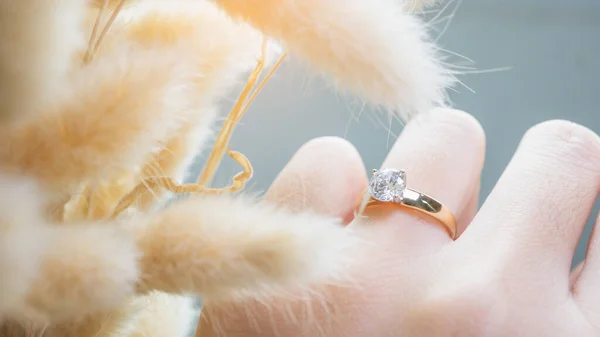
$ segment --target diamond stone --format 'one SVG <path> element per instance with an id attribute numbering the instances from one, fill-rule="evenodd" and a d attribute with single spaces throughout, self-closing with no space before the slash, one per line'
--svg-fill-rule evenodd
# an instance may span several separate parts
<path id="1" fill-rule="evenodd" d="M 406 188 L 405 172 L 401 170 L 389 169 L 384 169 L 380 170 L 374 170 L 369 185 L 369 192 L 373 198 L 379 201 L 384 202 L 396 201 L 397 202 L 401 201 L 403 197 L 403 193 Z"/>

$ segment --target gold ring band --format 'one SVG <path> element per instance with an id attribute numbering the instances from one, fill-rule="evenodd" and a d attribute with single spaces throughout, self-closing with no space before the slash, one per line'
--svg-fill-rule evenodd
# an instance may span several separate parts
<path id="1" fill-rule="evenodd" d="M 456 240 L 457 230 L 457 225 L 455 217 L 450 210 L 437 200 L 425 194 L 406 187 L 406 174 L 404 170 L 388 169 L 373 170 L 373 175 L 363 198 L 361 201 L 360 208 L 356 213 L 361 215 L 367 208 L 390 205 L 405 207 L 405 208 L 427 216 L 436 220 L 444 226 L 452 240 Z"/>

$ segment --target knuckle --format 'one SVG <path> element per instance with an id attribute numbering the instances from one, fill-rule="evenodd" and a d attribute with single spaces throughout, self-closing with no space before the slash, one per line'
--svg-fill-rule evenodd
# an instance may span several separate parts
<path id="1" fill-rule="evenodd" d="M 493 326 L 500 326 L 504 317 L 498 311 L 504 301 L 493 289 L 494 285 L 487 282 L 461 282 L 459 286 L 451 287 L 444 286 L 442 290 L 431 293 L 410 311 L 406 318 L 410 332 L 414 335 L 453 335 L 451 334 L 441 334 L 450 332 L 467 336 L 481 336 Z"/>
<path id="2" fill-rule="evenodd" d="M 360 153 L 354 145 L 344 138 L 332 136 L 326 136 L 314 138 L 305 143 L 298 152 L 311 158 L 318 157 L 319 161 L 329 163 L 334 162 L 336 167 L 351 165 L 355 165 L 361 161 Z"/>
<path id="3" fill-rule="evenodd" d="M 572 122 L 561 120 L 552 120 L 537 124 L 528 130 L 524 138 L 529 141 L 535 143 L 537 148 L 545 154 L 570 163 L 576 166 L 600 173 L 600 137 L 588 128 Z"/>
<path id="4" fill-rule="evenodd" d="M 348 148 L 352 148 L 353 146 L 349 141 L 343 138 L 335 136 L 323 136 L 319 137 L 313 138 L 306 142 L 303 147 L 312 149 L 315 148 L 317 149 L 324 146 L 331 147 Z"/>
<path id="5" fill-rule="evenodd" d="M 485 149 L 486 138 L 483 128 L 476 118 L 464 111 L 452 109 L 440 109 L 442 108 L 431 111 L 425 119 L 424 123 L 430 123 L 435 122 L 439 129 L 439 133 L 453 138 L 472 145 L 481 149 Z"/>

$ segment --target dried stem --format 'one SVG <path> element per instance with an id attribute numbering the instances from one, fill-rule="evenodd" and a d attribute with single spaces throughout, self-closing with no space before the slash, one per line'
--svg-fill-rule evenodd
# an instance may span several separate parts
<path id="1" fill-rule="evenodd" d="M 253 175 L 253 169 L 251 163 L 242 153 L 234 151 L 227 147 L 235 126 L 248 109 L 250 105 L 269 80 L 288 54 L 283 55 L 268 73 L 263 80 L 259 82 L 260 76 L 266 65 L 267 45 L 263 39 L 261 54 L 256 66 L 250 75 L 245 86 L 218 135 L 206 165 L 196 184 L 178 184 L 173 178 L 157 176 L 146 178 L 121 199 L 109 217 L 115 218 L 133 204 L 138 197 L 143 193 L 154 188 L 159 187 L 174 193 L 186 193 L 219 194 L 232 193 L 242 190 Z M 101 30 L 101 24 L 109 6 L 109 0 L 103 0 L 103 4 L 99 9 L 88 43 L 88 47 L 83 60 L 85 64 L 92 61 L 112 25 L 125 4 L 126 0 L 120 0 Z M 85 186 L 81 195 L 75 195 L 64 207 L 62 220 L 67 222 L 84 218 L 89 216 L 90 203 L 98 191 L 92 190 L 90 186 Z M 226 153 L 244 168 L 243 170 L 234 176 L 230 185 L 222 188 L 210 188 L 206 186 L 213 177 L 225 153 Z"/>
<path id="2" fill-rule="evenodd" d="M 103 16 L 104 12 L 108 6 L 109 0 L 104 0 L 104 4 L 100 9 L 96 18 L 90 38 L 88 48 L 84 57 L 84 63 L 87 63 L 91 61 L 98 50 L 103 40 L 111 26 L 113 24 L 124 5 L 127 0 L 121 0 L 113 11 L 111 16 L 102 30 L 98 38 L 94 43 L 99 27 L 100 21 Z"/>
<path id="3" fill-rule="evenodd" d="M 226 153 L 242 166 L 244 170 L 234 176 L 232 184 L 223 188 L 208 188 L 198 184 L 186 184 L 180 185 L 173 179 L 169 177 L 154 177 L 146 178 L 119 202 L 114 211 L 112 217 L 115 218 L 132 204 L 141 193 L 148 189 L 152 189 L 156 187 L 160 187 L 179 194 L 184 193 L 218 194 L 231 193 L 241 190 L 245 187 L 246 182 L 252 177 L 253 171 L 250 161 L 241 153 L 233 151 L 229 149 Z"/>
<path id="4" fill-rule="evenodd" d="M 112 24 L 116 19 L 119 13 L 123 7 L 126 1 L 127 0 L 121 0 L 113 11 L 112 15 L 111 16 L 107 22 L 96 43 L 92 52 L 92 57 L 99 49 L 100 45 L 107 34 Z"/>
<path id="5" fill-rule="evenodd" d="M 112 217 L 116 217 L 135 202 L 139 195 L 156 187 L 160 187 L 175 193 L 191 193 L 214 194 L 232 193 L 241 190 L 252 176 L 252 167 L 250 161 L 241 153 L 226 149 L 234 127 L 247 110 L 249 106 L 287 56 L 285 52 L 252 93 L 252 89 L 256 84 L 264 67 L 266 55 L 266 43 L 263 39 L 261 58 L 258 61 L 257 66 L 251 74 L 239 98 L 224 124 L 218 136 L 206 166 L 196 184 L 189 184 L 179 185 L 171 177 L 151 177 L 145 179 L 120 201 L 113 212 Z M 223 156 L 225 152 L 240 164 L 245 170 L 233 177 L 233 183 L 229 186 L 222 188 L 208 188 L 206 182 L 211 180 Z"/>
<path id="6" fill-rule="evenodd" d="M 196 182 L 201 185 L 208 185 L 213 177 L 221 161 L 235 125 L 243 115 L 244 111 L 244 104 L 253 87 L 255 86 L 264 67 L 266 56 L 266 41 L 263 39 L 261 56 L 259 59 L 255 68 L 251 74 L 243 90 L 235 104 L 216 139 L 213 147 L 204 169 Z"/>
<path id="7" fill-rule="evenodd" d="M 243 109 L 242 114 L 244 114 L 249 107 L 249 105 L 253 102 L 257 95 L 264 87 L 268 81 L 273 75 L 277 69 L 282 63 L 287 55 L 287 52 L 282 55 L 278 61 L 269 72 L 261 82 L 257 88 L 253 93 L 246 104 Z"/>
<path id="8" fill-rule="evenodd" d="M 100 8 L 98 11 L 98 16 L 97 14 L 96 19 L 94 22 L 94 26 L 92 29 L 92 34 L 90 35 L 90 39 L 88 43 L 88 47 L 85 53 L 83 60 L 85 63 L 89 62 L 92 58 L 92 50 L 94 46 L 94 42 L 96 39 L 96 35 L 98 35 L 98 28 L 100 25 L 100 20 L 104 14 L 104 12 L 108 6 L 108 4 L 109 0 L 104 0 L 104 4 Z"/>

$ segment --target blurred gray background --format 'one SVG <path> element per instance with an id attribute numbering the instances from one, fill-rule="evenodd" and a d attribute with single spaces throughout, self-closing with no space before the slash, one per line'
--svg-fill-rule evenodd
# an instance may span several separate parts
<path id="1" fill-rule="evenodd" d="M 482 124 L 487 134 L 487 153 L 481 188 L 481 203 L 485 200 L 513 153 L 524 132 L 536 123 L 551 119 L 567 119 L 584 125 L 600 133 L 600 112 L 596 105 L 600 87 L 600 0 L 448 0 L 442 0 L 442 5 L 424 15 L 429 21 L 436 16 L 434 38 L 443 33 L 439 40 L 441 47 L 469 58 L 451 57 L 451 63 L 475 68 L 479 73 L 465 74 L 460 78 L 473 92 L 459 85 L 458 92 L 451 92 L 451 99 L 455 107 L 473 114 Z M 305 69 L 288 60 L 277 72 L 251 107 L 236 130 L 231 145 L 248 156 L 254 165 L 255 175 L 247 190 L 253 193 L 265 191 L 278 173 L 299 147 L 312 138 L 322 136 L 339 136 L 347 139 L 359 149 L 367 168 L 379 166 L 402 128 L 399 123 L 393 123 L 389 134 L 389 123 L 379 111 L 366 111 L 356 120 L 359 108 L 329 88 L 326 83 L 307 76 Z M 219 186 L 225 185 L 240 168 L 227 158 L 222 164 L 214 183 Z M 593 219 L 598 211 L 598 202 L 580 244 L 574 263 L 583 259 Z M 200 171 L 207 153 L 196 164 L 196 170 Z"/>

